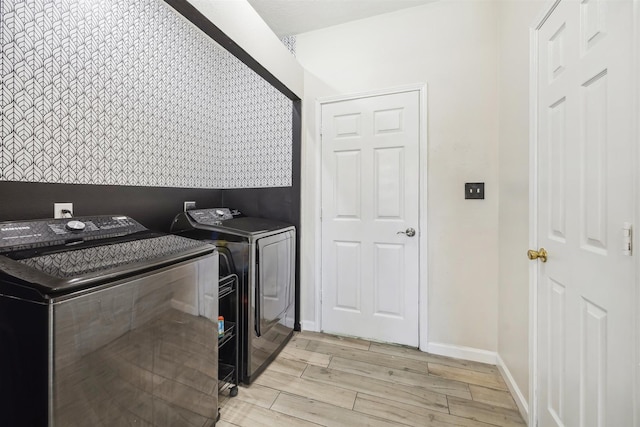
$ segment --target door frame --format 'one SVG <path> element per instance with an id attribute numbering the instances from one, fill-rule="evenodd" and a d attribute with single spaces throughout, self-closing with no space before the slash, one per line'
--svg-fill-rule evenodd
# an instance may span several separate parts
<path id="1" fill-rule="evenodd" d="M 428 249 L 427 210 L 427 180 L 428 170 L 427 143 L 428 139 L 427 132 L 427 83 L 418 83 L 417 84 L 398 86 L 384 89 L 318 98 L 315 103 L 316 116 L 315 121 L 315 172 L 315 203 L 318 208 L 314 214 L 315 253 L 314 294 L 316 303 L 314 317 L 318 331 L 322 330 L 322 223 L 321 219 L 322 211 L 322 128 L 322 105 L 351 100 L 410 92 L 417 92 L 419 96 L 419 174 L 418 180 L 419 195 L 419 215 L 418 252 L 419 256 L 418 275 L 418 284 L 419 298 L 418 305 L 419 317 L 418 333 L 419 349 L 427 352 L 428 336 Z"/>
<path id="2" fill-rule="evenodd" d="M 633 0 L 633 29 L 634 39 L 632 43 L 633 54 L 632 63 L 632 68 L 635 79 L 632 83 L 632 92 L 635 96 L 632 115 L 635 119 L 634 134 L 635 143 L 633 145 L 634 152 L 633 156 L 635 164 L 633 165 L 634 175 L 634 199 L 635 212 L 634 219 L 635 221 L 632 238 L 632 243 L 634 246 L 635 258 L 636 297 L 635 295 L 636 306 L 634 323 L 635 327 L 636 342 L 635 349 L 635 372 L 631 372 L 635 377 L 634 399 L 635 403 L 640 401 L 640 233 L 637 232 L 640 226 L 640 198 L 638 195 L 640 191 L 640 173 L 638 169 L 640 166 L 640 0 Z M 635 412 L 634 425 L 640 425 L 640 404 L 636 404 Z"/>
<path id="3" fill-rule="evenodd" d="M 635 119 L 633 138 L 634 161 L 633 168 L 635 176 L 631 178 L 634 183 L 634 215 L 633 238 L 635 262 L 635 296 L 636 306 L 634 324 L 635 346 L 635 361 L 632 374 L 635 378 L 634 396 L 636 403 L 640 397 L 640 235 L 637 231 L 640 226 L 640 198 L 637 194 L 640 190 L 640 173 L 637 169 L 640 165 L 640 0 L 631 0 L 633 4 L 633 67 L 635 79 L 632 83 L 632 92 L 634 96 L 632 115 Z M 538 96 L 538 32 L 562 0 L 550 0 L 530 27 L 529 112 L 529 248 L 538 249 L 537 233 L 538 229 L 537 213 L 538 205 L 538 149 Z M 538 421 L 538 342 L 537 312 L 538 308 L 537 291 L 538 274 L 537 263 L 529 263 L 529 413 L 528 426 L 536 426 Z M 640 425 L 640 405 L 636 405 L 634 425 Z"/>

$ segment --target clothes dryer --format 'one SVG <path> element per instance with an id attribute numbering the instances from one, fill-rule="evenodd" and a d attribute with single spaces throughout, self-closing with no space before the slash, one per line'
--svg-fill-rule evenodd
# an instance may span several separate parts
<path id="1" fill-rule="evenodd" d="M 240 350 L 239 371 L 241 381 L 249 385 L 268 365 L 286 344 L 293 334 L 295 301 L 295 227 L 287 223 L 263 218 L 247 217 L 228 208 L 211 208 L 185 211 L 177 215 L 172 223 L 171 231 L 180 235 L 212 243 L 219 249 L 221 256 L 221 270 L 234 269 L 227 274 L 237 273 L 239 280 L 240 300 Z M 231 258 L 227 263 L 225 256 Z"/>

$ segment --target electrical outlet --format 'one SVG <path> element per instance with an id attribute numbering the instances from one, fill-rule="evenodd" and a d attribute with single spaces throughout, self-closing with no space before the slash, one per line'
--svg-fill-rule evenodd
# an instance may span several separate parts
<path id="1" fill-rule="evenodd" d="M 54 218 L 58 219 L 59 218 L 71 218 L 73 215 L 73 203 L 54 203 Z M 69 211 L 69 213 L 63 212 L 64 211 Z"/>
<path id="2" fill-rule="evenodd" d="M 194 201 L 184 201 L 184 211 L 192 210 L 196 208 L 196 202 Z"/>

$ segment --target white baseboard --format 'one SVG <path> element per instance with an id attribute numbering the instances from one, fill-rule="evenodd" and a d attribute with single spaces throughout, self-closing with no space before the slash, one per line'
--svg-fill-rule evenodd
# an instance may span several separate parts
<path id="1" fill-rule="evenodd" d="M 315 321 L 303 320 L 301 322 L 301 328 L 303 331 L 320 332 L 319 329 L 317 329 Z"/>
<path id="2" fill-rule="evenodd" d="M 518 407 L 520 413 L 524 420 L 528 423 L 529 417 L 528 402 L 527 402 L 518 386 L 509 370 L 499 354 L 496 354 L 497 362 L 496 364 L 506 383 Z"/>
<path id="3" fill-rule="evenodd" d="M 496 365 L 497 359 L 497 353 L 485 350 L 462 346 L 431 342 L 427 344 L 427 348 L 426 351 L 433 354 L 466 360 Z"/>

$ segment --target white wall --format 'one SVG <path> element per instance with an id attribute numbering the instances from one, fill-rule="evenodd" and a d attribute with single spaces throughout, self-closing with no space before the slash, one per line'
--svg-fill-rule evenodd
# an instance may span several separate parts
<path id="1" fill-rule="evenodd" d="M 498 352 L 523 398 L 527 402 L 529 393 L 529 347 L 528 343 L 529 325 L 529 295 L 528 260 L 525 254 L 528 248 L 529 182 L 529 27 L 545 5 L 543 0 L 525 1 L 510 0 L 499 2 L 500 37 L 499 42 L 499 109 L 500 113 L 499 130 L 499 271 Z"/>
<path id="2" fill-rule="evenodd" d="M 242 48 L 300 98 L 302 98 L 303 90 L 303 70 L 279 39 L 246 0 L 221 1 L 201 0 L 187 0 L 223 32 Z"/>
<path id="3" fill-rule="evenodd" d="M 435 3 L 299 35 L 297 39 L 297 58 L 306 69 L 305 80 L 303 171 L 302 313 L 304 325 L 312 326 L 316 309 L 314 276 L 318 255 L 315 251 L 314 220 L 320 210 L 316 199 L 317 173 L 316 164 L 318 144 L 315 125 L 315 100 L 319 97 L 360 92 L 422 82 L 428 83 L 428 165 L 428 186 L 429 296 L 428 317 L 430 342 L 497 351 L 498 289 L 498 36 L 497 6 L 495 2 L 448 1 Z M 486 182 L 486 200 L 464 200 L 464 182 Z"/>
<path id="4" fill-rule="evenodd" d="M 505 0 L 498 2 L 479 2 L 470 0 L 441 2 L 300 35 L 297 39 L 297 57 L 304 67 L 302 211 L 303 223 L 301 257 L 303 328 L 315 328 L 316 299 L 315 276 L 319 255 L 316 250 L 314 221 L 320 211 L 316 188 L 319 176 L 315 102 L 317 98 L 423 82 L 429 85 L 428 113 L 429 287 L 429 340 L 433 342 L 497 351 L 523 403 L 528 400 L 528 269 L 526 259 L 528 224 L 528 27 L 543 7 L 545 0 Z M 283 64 L 272 55 L 261 61 L 300 95 L 300 76 L 296 65 L 287 64 L 285 72 L 277 69 Z M 486 182 L 487 198 L 483 201 L 463 201 L 462 186 L 465 181 L 482 181 Z M 266 52 L 253 37 L 238 39 L 249 50 Z"/>

